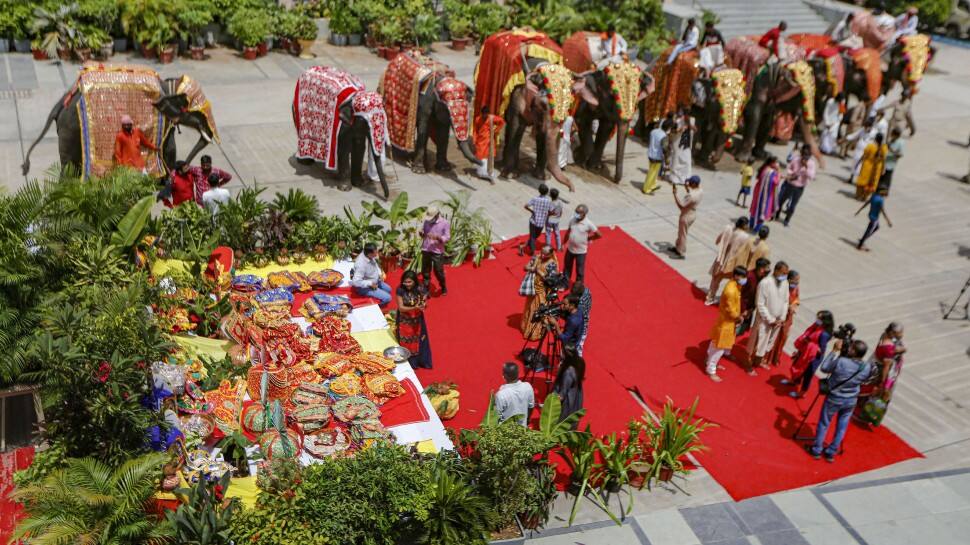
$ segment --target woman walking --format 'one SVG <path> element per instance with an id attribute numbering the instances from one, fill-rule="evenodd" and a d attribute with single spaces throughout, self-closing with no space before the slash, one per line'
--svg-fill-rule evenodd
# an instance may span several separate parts
<path id="1" fill-rule="evenodd" d="M 685 108 L 678 112 L 675 124 L 675 129 L 671 135 L 672 153 L 669 181 L 678 184 L 684 184 L 692 175 L 692 140 L 695 129 L 693 119 Z"/>
<path id="2" fill-rule="evenodd" d="M 522 318 L 520 324 L 520 329 L 525 339 L 534 341 L 540 339 L 544 328 L 542 320 L 536 322 L 532 320 L 534 313 L 547 302 L 547 289 L 543 280 L 549 275 L 558 272 L 558 261 L 550 246 L 545 244 L 538 255 L 533 256 L 525 267 L 526 273 L 520 286 L 519 293 L 526 297 Z"/>
<path id="3" fill-rule="evenodd" d="M 828 344 L 834 332 L 834 319 L 832 313 L 827 310 L 822 310 L 817 313 L 816 321 L 799 336 L 794 343 L 796 352 L 793 356 L 789 379 L 782 379 L 781 384 L 790 385 L 794 388 L 788 395 L 796 399 L 803 397 L 808 390 L 815 372 L 822 361 Z"/>
<path id="4" fill-rule="evenodd" d="M 885 166 L 888 150 L 887 146 L 883 143 L 885 137 L 881 134 L 876 134 L 874 141 L 865 147 L 861 160 L 859 169 L 859 173 L 856 179 L 856 199 L 860 201 L 865 201 L 875 192 L 879 181 L 882 176 Z"/>
<path id="5" fill-rule="evenodd" d="M 561 408 L 560 421 L 583 408 L 583 383 L 585 376 L 586 361 L 580 356 L 572 352 L 567 351 L 556 377 L 553 391 L 561 398 Z"/>
<path id="6" fill-rule="evenodd" d="M 410 351 L 411 355 L 408 361 L 413 368 L 432 368 L 432 356 L 431 349 L 424 312 L 427 300 L 427 291 L 418 281 L 417 275 L 414 271 L 408 270 L 403 273 L 401 283 L 396 291 L 397 307 L 397 337 L 400 345 Z"/>
<path id="7" fill-rule="evenodd" d="M 769 155 L 759 170 L 751 202 L 749 224 L 755 233 L 761 226 L 772 218 L 777 210 L 776 193 L 781 180 L 778 168 L 778 158 Z"/>

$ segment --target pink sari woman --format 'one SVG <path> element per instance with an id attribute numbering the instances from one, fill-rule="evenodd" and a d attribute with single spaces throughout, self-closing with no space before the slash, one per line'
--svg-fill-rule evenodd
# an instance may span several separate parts
<path id="1" fill-rule="evenodd" d="M 769 156 L 759 170 L 756 184 L 754 188 L 750 208 L 750 224 L 752 232 L 756 232 L 763 224 L 772 218 L 777 210 L 777 190 L 780 183 L 780 177 L 777 157 Z"/>

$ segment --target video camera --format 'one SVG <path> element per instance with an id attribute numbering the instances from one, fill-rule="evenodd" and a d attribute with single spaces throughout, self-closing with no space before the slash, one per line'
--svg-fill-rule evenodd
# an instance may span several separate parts
<path id="1" fill-rule="evenodd" d="M 842 344 L 840 352 L 840 356 L 845 357 L 847 356 L 850 345 L 851 346 L 856 330 L 855 326 L 851 323 L 846 323 L 839 326 L 832 336 L 837 339 L 841 340 Z"/>
<path id="2" fill-rule="evenodd" d="M 557 319 L 564 316 L 565 312 L 560 301 L 554 300 L 539 307 L 533 314 L 530 320 L 535 323 L 543 321 L 546 317 L 552 317 Z"/>
<path id="3" fill-rule="evenodd" d="M 558 292 L 563 291 L 569 288 L 569 281 L 565 274 L 559 273 L 553 273 L 547 275 L 543 280 L 544 285 L 550 293 L 550 297 L 554 295 L 558 299 Z"/>

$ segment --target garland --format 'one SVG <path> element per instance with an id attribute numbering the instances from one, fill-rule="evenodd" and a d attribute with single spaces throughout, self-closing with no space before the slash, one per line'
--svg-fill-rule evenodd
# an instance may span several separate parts
<path id="1" fill-rule="evenodd" d="M 903 39 L 903 50 L 902 55 L 906 63 L 904 70 L 907 74 L 910 82 L 915 83 L 921 80 L 930 58 L 930 37 L 924 34 L 919 34 L 914 36 L 910 36 Z"/>
<path id="2" fill-rule="evenodd" d="M 801 60 L 788 64 L 786 68 L 791 72 L 796 82 L 802 90 L 802 105 L 806 122 L 814 123 L 815 119 L 814 103 L 815 95 L 814 73 L 811 66 L 805 61 Z"/>
<path id="3" fill-rule="evenodd" d="M 609 82 L 612 95 L 617 106 L 620 119 L 628 121 L 632 118 L 636 111 L 637 100 L 640 90 L 641 69 L 629 61 L 618 63 L 613 63 L 607 66 L 604 71 Z"/>
<path id="4" fill-rule="evenodd" d="M 562 65 L 556 64 L 547 64 L 537 68 L 541 78 L 540 93 L 547 96 L 552 119 L 557 123 L 562 123 L 566 118 L 571 110 L 574 99 L 572 92 L 572 73 Z"/>
<path id="5" fill-rule="evenodd" d="M 714 73 L 712 77 L 719 110 L 719 114 L 721 121 L 721 127 L 725 134 L 733 134 L 737 129 L 746 99 L 746 85 L 743 73 L 737 69 L 723 69 Z"/>

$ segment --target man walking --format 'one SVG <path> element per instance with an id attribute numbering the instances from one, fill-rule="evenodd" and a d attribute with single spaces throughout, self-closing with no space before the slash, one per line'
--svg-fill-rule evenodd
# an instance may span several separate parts
<path id="1" fill-rule="evenodd" d="M 658 177 L 663 166 L 664 166 L 667 146 L 667 134 L 671 128 L 672 122 L 668 119 L 660 123 L 649 133 L 647 154 L 648 156 L 648 171 L 642 189 L 642 193 L 651 195 L 660 188 L 657 182 Z"/>
<path id="2" fill-rule="evenodd" d="M 583 281 L 578 281 L 573 284 L 569 294 L 579 297 L 578 308 L 583 320 L 582 330 L 579 341 L 576 347 L 577 356 L 583 357 L 583 347 L 589 331 L 589 324 L 592 301 L 590 290 L 585 285 Z"/>
<path id="3" fill-rule="evenodd" d="M 735 267 L 728 268 L 728 264 L 733 262 L 734 255 L 746 244 L 749 238 L 747 231 L 748 217 L 739 217 L 733 225 L 727 224 L 719 234 L 715 241 L 718 252 L 710 269 L 711 279 L 711 284 L 708 290 L 705 304 L 709 306 L 717 303 L 717 294 L 721 281 L 726 277 L 730 275 Z"/>
<path id="4" fill-rule="evenodd" d="M 892 223 L 885 210 L 884 203 L 885 198 L 888 194 L 888 189 L 882 186 L 871 198 L 860 207 L 855 214 L 857 216 L 867 205 L 870 207 L 868 215 L 869 222 L 864 234 L 860 239 L 857 245 L 857 249 L 863 251 L 870 251 L 865 243 L 879 228 L 879 221 L 880 215 L 885 218 L 888 225 L 892 229 Z"/>
<path id="5" fill-rule="evenodd" d="M 550 198 L 548 197 L 549 189 L 545 184 L 540 184 L 538 188 L 538 196 L 531 198 L 524 208 L 530 213 L 529 232 L 528 246 L 530 255 L 534 255 L 535 249 L 536 239 L 540 236 L 546 227 L 548 216 L 553 206 Z M 522 250 L 520 245 L 519 252 L 521 256 Z"/>
<path id="6" fill-rule="evenodd" d="M 447 295 L 444 265 L 444 256 L 446 244 L 450 239 L 450 222 L 441 217 L 439 209 L 432 205 L 426 209 L 421 233 L 422 239 L 422 261 L 421 274 L 426 291 L 430 294 L 431 276 L 432 269 L 438 282 L 441 296 Z"/>
<path id="7" fill-rule="evenodd" d="M 773 273 L 760 281 L 757 288 L 755 310 L 755 318 L 747 349 L 749 356 L 746 372 L 752 376 L 757 376 L 754 366 L 758 366 L 767 369 L 771 368 L 763 361 L 764 356 L 773 345 L 780 331 L 788 312 L 789 298 L 789 288 L 787 280 L 789 269 L 788 265 L 783 261 L 778 261 L 775 265 Z"/>
<path id="8" fill-rule="evenodd" d="M 904 142 L 902 138 L 902 134 L 899 128 L 893 128 L 891 131 L 887 151 L 883 173 L 879 181 L 879 186 L 884 188 L 888 191 L 891 185 L 894 171 L 898 161 L 903 155 Z"/>
<path id="9" fill-rule="evenodd" d="M 574 266 L 575 264 L 576 281 L 584 281 L 586 257 L 590 241 L 598 239 L 601 235 L 594 224 L 587 218 L 588 208 L 585 204 L 580 204 L 575 210 L 575 214 L 569 223 L 566 238 L 566 250 L 563 271 L 567 278 L 571 280 Z"/>
<path id="10" fill-rule="evenodd" d="M 775 218 L 779 219 L 784 210 L 785 214 L 783 225 L 787 227 L 807 184 L 815 179 L 817 168 L 816 160 L 812 155 L 810 146 L 806 144 L 801 149 L 801 153 L 792 159 L 787 168 L 787 178 L 780 191 L 779 205 Z"/>
<path id="11" fill-rule="evenodd" d="M 859 340 L 852 341 L 845 356 L 840 356 L 843 341 L 837 338 L 833 344 L 833 349 L 820 366 L 821 371 L 828 374 L 829 391 L 822 406 L 813 445 L 807 448 L 813 458 L 818 459 L 824 455 L 827 462 L 833 463 L 835 454 L 839 451 L 859 395 L 861 385 L 871 380 L 879 372 L 871 363 L 861 361 L 868 349 L 866 342 Z M 834 416 L 836 420 L 836 430 L 832 442 L 823 447 L 827 432 Z"/>
<path id="12" fill-rule="evenodd" d="M 675 245 L 674 253 L 674 257 L 678 259 L 684 259 L 686 255 L 686 247 L 688 232 L 690 227 L 696 219 L 696 211 L 697 207 L 702 200 L 703 192 L 700 188 L 701 181 L 699 176 L 693 175 L 686 180 L 686 189 L 685 194 L 682 198 L 678 193 L 678 184 L 672 184 L 672 190 L 675 202 L 680 211 L 680 215 L 678 223 L 678 234 Z"/>

